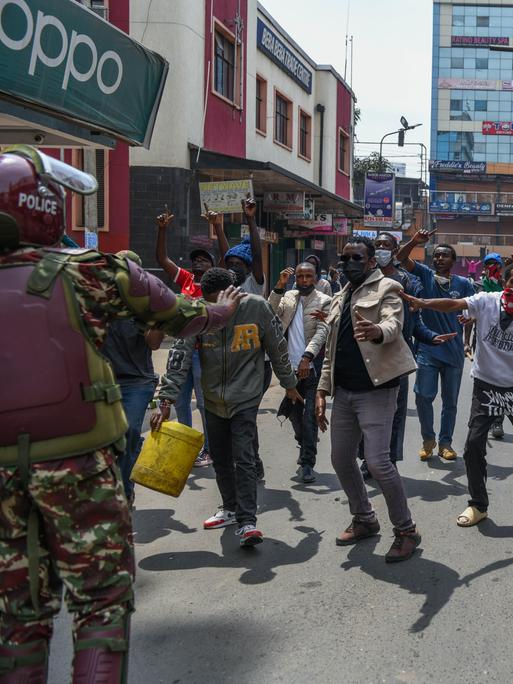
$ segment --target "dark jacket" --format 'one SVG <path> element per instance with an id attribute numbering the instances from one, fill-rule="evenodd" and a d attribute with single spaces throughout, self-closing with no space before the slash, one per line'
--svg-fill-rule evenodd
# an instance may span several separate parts
<path id="1" fill-rule="evenodd" d="M 162 379 L 162 385 L 158 395 L 160 399 L 175 400 L 191 366 L 194 347 L 198 344 L 202 374 L 201 379 L 206 409 L 221 417 L 228 418 L 245 409 L 260 405 L 264 382 L 264 356 L 267 352 L 280 383 L 286 389 L 296 387 L 297 380 L 289 360 L 287 343 L 279 320 L 268 303 L 260 296 L 248 295 L 241 302 L 236 312 L 224 330 L 206 334 L 194 339 L 176 340 L 169 352 L 166 374 Z"/>
<path id="2" fill-rule="evenodd" d="M 418 343 L 422 343 L 432 345 L 434 339 L 438 334 L 427 327 L 424 323 L 420 311 L 411 312 L 408 304 L 404 301 L 404 313 L 403 336 L 408 345 L 412 351 L 416 350 Z M 399 268 L 399 275 L 398 282 L 400 282 L 406 294 L 416 297 L 422 297 L 423 286 L 419 278 L 415 276 L 403 269 Z"/>

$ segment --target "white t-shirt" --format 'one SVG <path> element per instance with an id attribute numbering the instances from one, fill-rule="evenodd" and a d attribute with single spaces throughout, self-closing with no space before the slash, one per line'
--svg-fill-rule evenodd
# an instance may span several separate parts
<path id="1" fill-rule="evenodd" d="M 466 299 L 470 317 L 476 318 L 476 349 L 471 376 L 488 383 L 500 387 L 513 387 L 513 321 L 505 331 L 500 327 L 501 299 L 501 292 L 490 293 L 482 292 Z"/>
<path id="2" fill-rule="evenodd" d="M 297 370 L 303 354 L 305 353 L 306 345 L 304 331 L 304 318 L 302 297 L 299 297 L 299 299 L 295 314 L 288 328 L 288 348 L 290 361 L 293 369 Z"/>
<path id="3" fill-rule="evenodd" d="M 240 287 L 241 292 L 255 295 L 264 296 L 266 284 L 265 276 L 262 284 L 258 284 L 253 274 L 254 273 L 250 273 L 244 282 Z"/>

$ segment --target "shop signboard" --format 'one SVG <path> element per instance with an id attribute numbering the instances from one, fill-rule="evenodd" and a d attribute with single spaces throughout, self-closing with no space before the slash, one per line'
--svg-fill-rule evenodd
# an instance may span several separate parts
<path id="1" fill-rule="evenodd" d="M 319 251 L 323 251 L 325 248 L 325 244 L 323 240 L 312 240 L 311 243 L 311 248 L 314 250 Z"/>
<path id="2" fill-rule="evenodd" d="M 377 237 L 378 231 L 374 230 L 357 229 L 353 229 L 353 235 L 364 237 L 366 237 L 373 240 Z"/>
<path id="3" fill-rule="evenodd" d="M 512 216 L 513 214 L 513 204 L 511 203 L 496 203 L 495 206 L 495 213 L 498 215 Z"/>
<path id="4" fill-rule="evenodd" d="M 258 230 L 261 241 L 268 242 L 274 244 L 278 244 L 279 240 L 279 236 L 277 232 L 267 230 L 259 227 Z M 245 224 L 241 224 L 241 238 L 248 237 L 250 236 L 249 226 Z"/>
<path id="5" fill-rule="evenodd" d="M 169 66 L 164 58 L 148 49 L 80 3 L 70 0 L 2 0 L 0 4 L 0 93 L 25 106 L 31 105 L 55 116 L 106 132 L 136 145 L 149 146 L 158 109 Z"/>
<path id="6" fill-rule="evenodd" d="M 509 136 L 513 135 L 513 122 L 509 121 L 482 121 L 482 135 L 494 135 Z"/>
<path id="7" fill-rule="evenodd" d="M 468 79 L 446 78 L 442 77 L 438 79 L 438 89 L 479 90 L 498 90 L 500 82 L 498 80 L 478 79 Z"/>
<path id="8" fill-rule="evenodd" d="M 277 34 L 272 30 L 258 17 L 257 24 L 257 47 L 305 91 L 309 94 L 312 94 L 312 72 L 303 62 L 299 60 L 283 42 Z"/>
<path id="9" fill-rule="evenodd" d="M 349 225 L 349 221 L 346 217 L 342 217 L 334 216 L 333 219 L 333 229 L 336 234 L 341 236 L 344 235 L 348 235 Z"/>
<path id="10" fill-rule="evenodd" d="M 202 211 L 206 203 L 210 211 L 221 213 L 241 213 L 241 201 L 245 200 L 248 196 L 253 197 L 253 189 L 252 180 L 238 180 L 211 182 L 199 182 L 201 206 Z"/>
<path id="11" fill-rule="evenodd" d="M 456 199 L 455 201 L 447 200 L 435 200 L 430 202 L 429 209 L 430 213 L 435 214 L 439 214 L 452 213 L 462 215 L 491 215 L 493 212 L 493 206 L 491 202 L 468 202 L 461 199 Z"/>
<path id="12" fill-rule="evenodd" d="M 493 45 L 508 46 L 510 45 L 510 37 L 488 36 L 469 36 L 453 35 L 451 38 L 451 45 L 454 46 L 468 47 L 485 46 Z"/>
<path id="13" fill-rule="evenodd" d="M 429 160 L 429 171 L 454 173 L 475 174 L 484 174 L 486 171 L 486 162 L 463 161 L 445 160 Z"/>
<path id="14" fill-rule="evenodd" d="M 304 192 L 266 192 L 264 194 L 263 207 L 264 211 L 268 212 L 292 214 L 298 214 L 298 218 L 303 218 L 305 207 L 305 197 Z"/>
<path id="15" fill-rule="evenodd" d="M 314 219 L 308 220 L 297 219 L 292 222 L 294 226 L 307 229 L 311 232 L 316 233 L 333 233 L 332 214 L 318 214 Z"/>
<path id="16" fill-rule="evenodd" d="M 364 226 L 388 227 L 392 227 L 394 222 L 395 173 L 372 173 L 368 172 L 365 179 L 364 202 Z"/>

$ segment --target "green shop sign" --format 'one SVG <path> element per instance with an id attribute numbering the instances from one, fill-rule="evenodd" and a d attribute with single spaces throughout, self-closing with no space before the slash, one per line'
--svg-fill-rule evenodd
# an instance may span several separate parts
<path id="1" fill-rule="evenodd" d="M 168 63 L 159 55 L 147 49 L 87 8 L 72 0 L 0 0 L 0 93 L 24 104 L 30 103 L 56 115 L 111 134 L 134 144 L 149 147 L 154 124 L 168 70 Z"/>

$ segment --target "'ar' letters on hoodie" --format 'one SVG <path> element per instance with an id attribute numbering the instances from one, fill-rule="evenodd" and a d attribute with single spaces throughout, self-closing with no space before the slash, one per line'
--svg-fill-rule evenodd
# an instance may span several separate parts
<path id="1" fill-rule="evenodd" d="M 255 324 L 245 324 L 241 325 L 234 325 L 233 338 L 231 349 L 232 352 L 243 351 L 248 351 L 252 349 L 259 349 L 261 346 L 258 326 Z"/>

